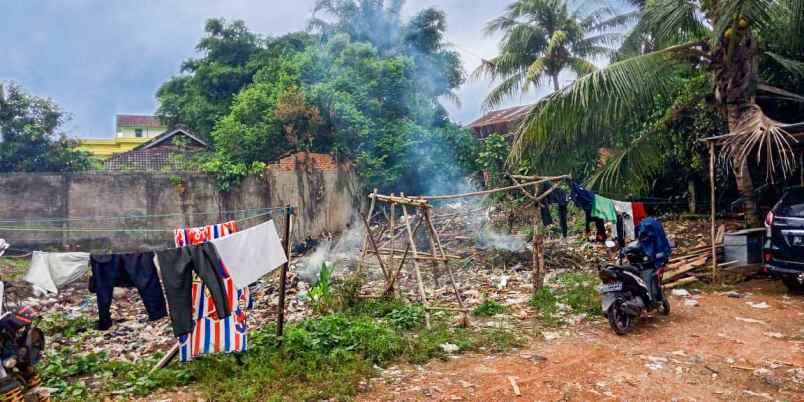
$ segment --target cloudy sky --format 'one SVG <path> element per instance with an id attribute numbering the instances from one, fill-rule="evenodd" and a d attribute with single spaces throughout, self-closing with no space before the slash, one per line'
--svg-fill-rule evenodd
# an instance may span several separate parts
<path id="1" fill-rule="evenodd" d="M 205 19 L 216 17 L 244 20 L 252 31 L 269 36 L 304 29 L 312 12 L 314 0 L 168 0 L 0 0 L 0 81 L 16 81 L 37 95 L 51 97 L 73 116 L 65 129 L 71 137 L 112 137 L 114 132 L 114 115 L 121 113 L 152 114 L 156 108 L 155 93 L 162 82 L 178 73 L 180 62 L 194 55 L 194 46 L 201 36 Z M 449 24 L 447 38 L 461 54 L 468 74 L 480 64 L 480 57 L 490 58 L 495 54 L 498 38 L 484 36 L 482 30 L 487 21 L 501 14 L 509 0 L 408 0 L 405 11 L 408 16 L 425 7 L 435 6 L 447 12 Z M 468 123 L 481 113 L 481 102 L 491 86 L 487 81 L 466 83 L 459 91 L 462 107 L 450 106 L 452 116 L 457 122 Z M 508 100 L 510 106 L 534 100 L 542 94 L 535 93 L 523 98 L 518 97 Z"/>

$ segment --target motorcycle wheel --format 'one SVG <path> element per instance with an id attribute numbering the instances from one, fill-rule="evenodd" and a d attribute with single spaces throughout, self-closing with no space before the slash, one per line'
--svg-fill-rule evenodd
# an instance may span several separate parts
<path id="1" fill-rule="evenodd" d="M 670 306 L 669 302 L 666 298 L 664 299 L 663 299 L 661 304 L 657 309 L 660 314 L 666 316 L 670 314 Z"/>
<path id="2" fill-rule="evenodd" d="M 624 311 L 621 306 L 623 301 L 615 301 L 609 309 L 607 314 L 609 323 L 611 327 L 617 335 L 626 335 L 632 324 L 632 317 Z"/>

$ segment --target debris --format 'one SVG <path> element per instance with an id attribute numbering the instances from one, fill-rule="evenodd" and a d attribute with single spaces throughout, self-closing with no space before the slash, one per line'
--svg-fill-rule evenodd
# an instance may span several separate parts
<path id="1" fill-rule="evenodd" d="M 508 379 L 512 387 L 514 395 L 519 396 L 521 396 L 521 393 L 516 381 L 515 377 L 509 376 L 508 375 Z"/>
<path id="2" fill-rule="evenodd" d="M 450 343 L 445 343 L 440 345 L 440 348 L 446 353 L 454 353 L 459 351 L 460 347 L 457 345 Z"/>
<path id="3" fill-rule="evenodd" d="M 783 339 L 784 337 L 785 336 L 781 333 L 777 332 L 769 332 L 765 333 L 765 335 L 771 338 L 778 339 Z"/>
<path id="4" fill-rule="evenodd" d="M 689 297 L 690 295 L 690 293 L 685 289 L 673 289 L 671 293 L 673 296 L 680 297 Z"/>
<path id="5" fill-rule="evenodd" d="M 753 371 L 753 375 L 756 376 L 764 377 L 769 375 L 772 373 L 771 370 L 764 368 L 758 368 Z"/>
<path id="6" fill-rule="evenodd" d="M 746 304 L 747 304 L 753 308 L 758 309 L 765 309 L 769 308 L 769 305 L 765 302 L 753 303 L 755 302 L 746 302 Z"/>
<path id="7" fill-rule="evenodd" d="M 557 332 L 551 331 L 543 331 L 542 334 L 545 340 L 548 341 L 554 340 L 559 338 L 560 336 L 561 335 Z"/>
<path id="8" fill-rule="evenodd" d="M 664 364 L 668 362 L 669 361 L 665 358 L 653 356 L 648 356 L 647 359 L 649 361 L 645 366 L 651 370 L 658 370 L 664 368 Z"/>
<path id="9" fill-rule="evenodd" d="M 743 296 L 743 295 L 736 291 L 732 291 L 734 290 L 723 293 L 728 297 L 731 298 L 742 298 Z"/>
<path id="10" fill-rule="evenodd" d="M 768 326 L 768 323 L 767 323 L 763 321 L 750 318 L 739 317 L 735 317 L 736 320 L 748 323 L 752 323 Z"/>
<path id="11" fill-rule="evenodd" d="M 684 304 L 686 306 L 690 307 L 694 307 L 699 305 L 699 302 L 695 299 L 685 299 Z"/>

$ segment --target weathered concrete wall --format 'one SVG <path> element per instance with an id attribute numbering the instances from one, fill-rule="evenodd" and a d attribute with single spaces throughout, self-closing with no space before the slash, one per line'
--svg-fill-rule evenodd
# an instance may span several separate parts
<path id="1" fill-rule="evenodd" d="M 291 205 L 297 207 L 293 235 L 294 239 L 341 231 L 351 222 L 358 189 L 356 175 L 346 167 L 324 170 L 301 166 L 295 170 L 267 170 L 262 177 L 249 177 L 227 194 L 216 191 L 214 178 L 201 174 L 112 173 L 54 174 L 0 174 L 0 238 L 8 239 L 12 245 L 23 248 L 99 250 L 136 250 L 168 247 L 174 242 L 172 233 L 163 229 L 210 224 L 230 219 L 245 219 L 260 212 L 234 213 L 230 211 Z M 240 227 L 252 226 L 269 218 L 263 217 L 244 221 Z M 277 211 L 274 218 L 279 230 L 284 224 L 283 212 Z M 136 232 L 111 231 L 107 229 L 136 229 Z"/>

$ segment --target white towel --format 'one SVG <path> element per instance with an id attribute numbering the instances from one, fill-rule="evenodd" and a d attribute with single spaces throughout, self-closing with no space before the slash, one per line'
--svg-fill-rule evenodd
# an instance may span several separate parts
<path id="1" fill-rule="evenodd" d="M 273 220 L 257 225 L 257 226 L 216 239 L 210 241 L 217 251 L 221 260 L 228 269 L 237 289 L 241 289 L 256 281 L 266 274 L 271 272 L 288 261 L 281 241 L 277 233 Z"/>
<path id="2" fill-rule="evenodd" d="M 48 292 L 53 293 L 58 293 L 58 289 L 81 278 L 90 270 L 89 263 L 90 254 L 85 252 L 53 253 L 34 251 L 32 255 L 31 265 L 24 279 L 31 284 Z"/>
<path id="3" fill-rule="evenodd" d="M 635 230 L 633 216 L 633 208 L 631 202 L 614 201 L 615 212 L 622 217 L 625 235 L 624 239 L 627 241 L 635 240 Z"/>

